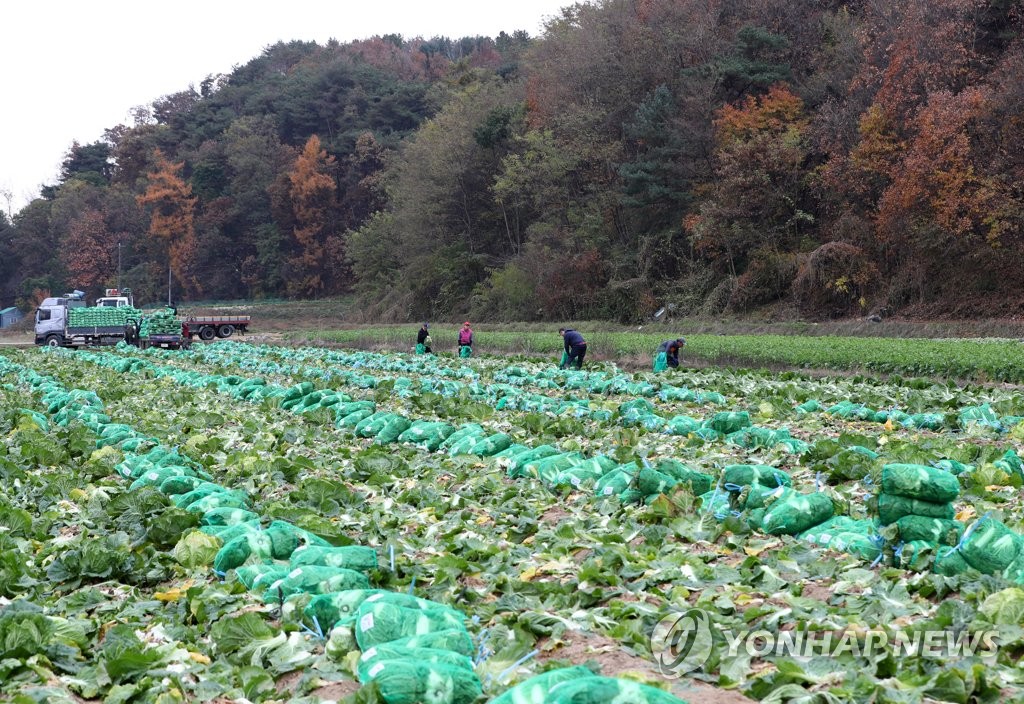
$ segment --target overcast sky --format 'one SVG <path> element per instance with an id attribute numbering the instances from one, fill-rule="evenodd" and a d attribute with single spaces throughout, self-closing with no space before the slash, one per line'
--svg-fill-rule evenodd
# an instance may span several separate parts
<path id="1" fill-rule="evenodd" d="M 130 123 L 129 110 L 199 83 L 209 74 L 225 73 L 259 55 L 266 46 L 291 39 L 323 43 L 332 38 L 343 41 L 391 33 L 411 37 L 496 35 L 521 29 L 533 36 L 540 35 L 544 21 L 572 0 L 277 0 L 175 0 L 166 4 L 123 0 L 11 0 L 0 5 L 0 96 L 0 192 L 12 192 L 14 213 L 39 193 L 41 184 L 54 184 L 66 151 L 75 140 L 84 145 L 99 140 L 106 128 Z M 9 203 L 0 195 L 0 206 L 5 212 Z"/>

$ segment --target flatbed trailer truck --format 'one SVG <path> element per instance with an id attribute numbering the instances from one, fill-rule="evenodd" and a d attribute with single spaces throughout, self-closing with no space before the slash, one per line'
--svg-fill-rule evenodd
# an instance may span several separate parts
<path id="1" fill-rule="evenodd" d="M 219 315 L 205 316 L 188 315 L 184 318 L 188 328 L 188 336 L 193 337 L 198 336 L 201 340 L 208 341 L 216 337 L 227 338 L 237 331 L 245 334 L 251 321 L 251 316 L 247 315 L 233 316 L 223 316 Z"/>
<path id="2" fill-rule="evenodd" d="M 71 325 L 69 310 L 86 306 L 83 294 L 77 291 L 73 294 L 66 294 L 62 297 L 53 297 L 45 299 L 37 310 L 35 320 L 35 344 L 57 347 L 105 346 L 114 345 L 125 339 L 131 340 L 138 331 L 139 320 L 129 319 L 122 325 Z"/>

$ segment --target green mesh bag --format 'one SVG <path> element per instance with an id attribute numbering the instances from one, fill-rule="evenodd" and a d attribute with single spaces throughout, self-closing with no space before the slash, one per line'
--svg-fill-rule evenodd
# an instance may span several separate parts
<path id="1" fill-rule="evenodd" d="M 750 418 L 749 413 L 745 411 L 739 412 L 721 412 L 717 413 L 710 419 L 704 422 L 704 427 L 709 428 L 723 435 L 727 435 L 752 425 Z"/>
<path id="2" fill-rule="evenodd" d="M 396 441 L 400 435 L 410 427 L 412 423 L 406 418 L 398 416 L 390 420 L 376 435 L 374 440 L 375 444 L 390 444 Z"/>
<path id="3" fill-rule="evenodd" d="M 471 657 L 477 651 L 466 629 L 446 629 L 389 641 L 389 645 L 413 648 L 434 648 L 447 650 Z"/>
<path id="4" fill-rule="evenodd" d="M 763 531 L 763 521 L 767 509 L 763 508 L 758 508 L 746 512 L 745 520 L 749 528 L 756 531 Z"/>
<path id="5" fill-rule="evenodd" d="M 361 410 L 369 410 L 371 415 L 376 409 L 376 405 L 373 401 L 367 400 L 355 401 L 338 403 L 331 409 L 336 418 L 342 418 Z"/>
<path id="6" fill-rule="evenodd" d="M 453 617 L 459 619 L 464 619 L 463 613 L 444 604 L 405 593 L 382 590 L 378 593 L 368 596 L 363 604 L 369 607 L 374 605 L 385 604 L 412 610 L 426 611 L 434 613 L 446 611 Z"/>
<path id="7" fill-rule="evenodd" d="M 957 546 L 963 533 L 963 524 L 958 521 L 910 515 L 897 519 L 896 524 L 900 540 L 907 541 L 922 540 L 948 546 Z"/>
<path id="8" fill-rule="evenodd" d="M 622 466 L 616 468 L 599 478 L 595 484 L 594 494 L 598 496 L 607 496 L 618 495 L 628 489 L 633 480 L 636 469 L 634 465 L 624 465 L 631 468 L 627 470 Z"/>
<path id="9" fill-rule="evenodd" d="M 194 477 L 198 474 L 189 468 L 181 466 L 174 465 L 169 466 L 153 468 L 140 473 L 129 486 L 129 490 L 133 491 L 146 486 L 154 486 L 158 487 L 167 479 L 171 477 L 182 476 Z M 119 471 L 123 464 L 118 466 Z"/>
<path id="10" fill-rule="evenodd" d="M 1003 579 L 1018 585 L 1024 584 L 1024 550 L 1019 550 L 1017 556 L 1012 563 L 1005 568 L 1002 572 Z"/>
<path id="11" fill-rule="evenodd" d="M 523 476 L 523 468 L 530 463 L 544 458 L 562 454 L 559 450 L 550 445 L 541 445 L 527 452 L 522 453 L 511 458 L 508 466 L 507 475 L 511 478 L 519 478 Z"/>
<path id="12" fill-rule="evenodd" d="M 307 565 L 292 569 L 285 577 L 269 585 L 264 596 L 265 601 L 280 602 L 292 595 L 300 593 L 314 594 L 324 594 L 356 589 L 370 589 L 368 577 L 364 573 L 340 567 L 329 567 L 317 565 Z"/>
<path id="13" fill-rule="evenodd" d="M 945 418 L 942 414 L 936 413 L 921 413 L 911 415 L 900 422 L 903 427 L 908 428 L 912 427 L 918 429 L 942 430 L 945 424 Z"/>
<path id="14" fill-rule="evenodd" d="M 464 655 L 447 650 L 434 648 L 411 648 L 404 646 L 397 646 L 392 643 L 387 643 L 373 647 L 362 653 L 357 668 L 359 681 L 366 684 L 374 679 L 370 672 L 375 669 L 377 664 L 397 660 L 401 661 L 416 662 L 460 668 L 473 673 L 473 664 L 471 659 Z"/>
<path id="15" fill-rule="evenodd" d="M 552 485 L 559 473 L 583 463 L 586 459 L 580 452 L 569 452 L 550 456 L 527 463 L 520 468 L 521 476 L 535 478 Z"/>
<path id="16" fill-rule="evenodd" d="M 260 564 L 248 565 L 237 568 L 235 573 L 240 582 L 248 589 L 252 589 L 254 584 L 258 578 L 267 575 L 273 575 L 277 578 L 281 578 L 288 574 L 289 568 L 280 564 L 270 563 L 262 563 Z"/>
<path id="17" fill-rule="evenodd" d="M 697 431 L 701 428 L 701 423 L 696 419 L 683 415 L 677 415 L 668 420 L 665 427 L 665 432 L 672 435 L 686 436 Z"/>
<path id="18" fill-rule="evenodd" d="M 964 559 L 962 555 L 958 549 L 946 546 L 941 546 L 937 550 L 932 570 L 939 574 L 946 576 L 954 576 L 963 574 L 972 568 Z"/>
<path id="19" fill-rule="evenodd" d="M 201 526 L 199 530 L 205 534 L 211 535 L 220 539 L 223 545 L 238 537 L 247 534 L 260 532 L 262 529 L 258 520 L 255 521 L 238 523 L 228 526 Z"/>
<path id="20" fill-rule="evenodd" d="M 588 482 L 595 482 L 616 466 L 614 460 L 602 455 L 586 460 L 577 466 L 559 472 L 550 483 L 555 486 L 561 486 L 570 485 L 577 488 Z"/>
<path id="21" fill-rule="evenodd" d="M 642 467 L 637 476 L 636 487 L 642 496 L 665 493 L 671 491 L 678 483 L 676 479 L 655 469 L 647 467 Z"/>
<path id="22" fill-rule="evenodd" d="M 962 427 L 966 427 L 974 423 L 978 423 L 990 425 L 999 425 L 999 418 L 988 403 L 977 406 L 971 406 L 962 408 L 959 414 L 959 422 Z"/>
<path id="23" fill-rule="evenodd" d="M 793 440 L 789 436 L 788 430 L 784 429 L 776 431 L 766 428 L 751 426 L 727 435 L 725 439 L 727 443 L 749 449 L 764 448 L 770 448 L 783 441 Z"/>
<path id="24" fill-rule="evenodd" d="M 489 704 L 545 704 L 551 688 L 560 683 L 587 677 L 595 677 L 594 673 L 589 668 L 582 666 L 575 666 L 552 670 L 532 677 L 507 690 L 499 696 L 492 700 Z"/>
<path id="25" fill-rule="evenodd" d="M 723 518 L 730 513 L 730 509 L 728 492 L 716 488 L 699 496 L 701 500 L 701 505 L 700 510 L 702 514 L 710 514 L 719 518 Z"/>
<path id="26" fill-rule="evenodd" d="M 512 445 L 512 438 L 508 435 L 504 433 L 495 433 L 480 440 L 472 447 L 470 454 L 488 457 L 492 456 L 506 449 Z"/>
<path id="27" fill-rule="evenodd" d="M 285 521 L 275 520 L 268 527 L 266 531 L 275 542 L 275 559 L 288 559 L 294 550 L 301 546 L 316 546 L 327 547 L 331 546 L 325 539 Z M 287 547 L 294 542 L 294 547 Z M 283 554 L 285 550 L 288 554 Z"/>
<path id="28" fill-rule="evenodd" d="M 646 495 L 638 489 L 632 488 L 628 488 L 618 495 L 619 500 L 625 503 L 633 503 L 638 504 L 642 502 L 647 498 L 653 499 L 657 498 L 657 495 Z"/>
<path id="29" fill-rule="evenodd" d="M 992 464 L 1011 476 L 1015 475 L 1020 477 L 1024 477 L 1024 463 L 1012 448 L 1011 448 L 998 460 Z"/>
<path id="30" fill-rule="evenodd" d="M 344 619 L 353 618 L 361 604 L 369 597 L 384 592 L 379 589 L 353 589 L 342 591 L 313 595 L 303 609 L 305 619 L 310 623 L 318 624 L 322 630 Z M 288 601 L 294 601 L 294 595 Z"/>
<path id="31" fill-rule="evenodd" d="M 822 493 L 802 494 L 794 493 L 776 501 L 767 509 L 762 524 L 764 532 L 773 535 L 795 535 L 823 522 L 832 517 L 834 508 L 831 498 L 827 495 Z"/>
<path id="32" fill-rule="evenodd" d="M 893 565 L 905 569 L 920 571 L 924 569 L 930 560 L 934 558 L 938 546 L 928 541 L 921 540 L 905 542 L 900 545 L 893 554 Z"/>
<path id="33" fill-rule="evenodd" d="M 974 523 L 968 530 L 959 549 L 964 560 L 972 567 L 985 574 L 994 574 L 1003 570 L 1011 564 L 1017 556 L 1020 548 L 1020 537 L 1001 522 L 992 518 L 984 517 Z"/>
<path id="34" fill-rule="evenodd" d="M 657 373 L 665 370 L 668 368 L 667 357 L 667 352 L 660 352 L 655 355 L 653 366 L 653 371 Z"/>
<path id="35" fill-rule="evenodd" d="M 462 425 L 445 439 L 438 448 L 447 452 L 458 443 L 470 436 L 474 436 L 478 438 L 484 437 L 486 434 L 482 426 L 476 423 L 468 423 Z"/>
<path id="36" fill-rule="evenodd" d="M 680 482 L 688 485 L 692 493 L 696 495 L 707 493 L 714 485 L 714 478 L 709 475 L 693 470 L 676 460 L 665 458 L 656 462 L 655 469 L 671 477 Z"/>
<path id="37" fill-rule="evenodd" d="M 472 349 L 469 345 L 464 345 L 460 347 L 459 356 L 461 358 L 470 358 L 472 355 Z"/>
<path id="38" fill-rule="evenodd" d="M 955 517 L 955 509 L 951 503 L 936 503 L 884 493 L 878 495 L 877 505 L 879 520 L 884 526 L 893 523 L 905 516 L 913 515 L 950 520 Z"/>
<path id="39" fill-rule="evenodd" d="M 419 355 L 423 355 L 426 351 L 426 346 L 422 343 L 417 343 L 415 347 L 415 354 Z"/>
<path id="40" fill-rule="evenodd" d="M 447 453 L 451 456 L 465 455 L 472 454 L 474 447 L 482 440 L 486 437 L 483 432 L 476 434 L 470 434 L 463 437 L 448 448 Z"/>
<path id="41" fill-rule="evenodd" d="M 784 486 L 776 486 L 770 487 L 755 483 L 744 487 L 739 493 L 730 492 L 730 504 L 741 510 L 752 510 L 762 508 L 767 508 L 776 501 L 784 498 L 794 492 L 791 488 Z"/>
<path id="42" fill-rule="evenodd" d="M 869 521 L 860 521 L 853 519 L 848 516 L 839 515 L 831 518 L 798 535 L 799 538 L 811 542 L 816 542 L 813 535 L 826 532 L 861 531 L 862 524 L 867 525 Z"/>
<path id="43" fill-rule="evenodd" d="M 357 437 L 366 438 L 373 438 L 386 428 L 389 423 L 402 417 L 390 412 L 378 412 L 359 422 L 354 428 L 354 432 Z"/>
<path id="44" fill-rule="evenodd" d="M 630 680 L 597 676 L 573 679 L 553 686 L 544 704 L 686 704 L 685 701 L 659 689 Z"/>
<path id="45" fill-rule="evenodd" d="M 908 497 L 936 503 L 951 502 L 959 496 L 960 486 L 957 478 L 940 469 L 918 464 L 886 464 L 882 471 L 882 491 L 889 494 Z"/>
<path id="46" fill-rule="evenodd" d="M 637 398 L 621 403 L 618 407 L 618 411 L 621 415 L 625 415 L 631 412 L 638 412 L 643 414 L 655 412 L 656 408 L 651 402 L 643 398 Z"/>
<path id="47" fill-rule="evenodd" d="M 792 486 L 791 477 L 783 470 L 766 465 L 737 464 L 726 466 L 723 471 L 723 482 L 727 484 L 733 484 L 741 486 L 760 484 L 767 487 L 786 486 Z"/>
<path id="48" fill-rule="evenodd" d="M 414 635 L 420 635 L 434 631 L 464 628 L 465 616 L 450 609 L 423 609 L 407 608 L 387 603 L 364 603 L 360 606 L 356 616 L 355 636 L 360 649 L 364 651 L 375 645 Z"/>
<path id="49" fill-rule="evenodd" d="M 868 536 L 857 532 L 835 532 L 821 534 L 821 542 L 816 543 L 823 547 L 856 555 L 864 560 L 873 561 L 882 553 L 881 544 Z"/>
<path id="50" fill-rule="evenodd" d="M 971 465 L 968 465 L 952 459 L 944 459 L 935 462 L 934 466 L 952 474 L 957 475 L 973 471 L 975 466 Z"/>
<path id="51" fill-rule="evenodd" d="M 167 477 L 159 485 L 159 490 L 166 495 L 175 495 L 187 493 L 195 489 L 203 483 L 203 480 L 195 476 L 179 475 Z"/>
<path id="52" fill-rule="evenodd" d="M 376 685 L 381 696 L 387 704 L 471 704 L 483 694 L 480 682 L 475 674 L 458 667 L 406 661 L 379 662 L 368 671 Z"/>
<path id="53" fill-rule="evenodd" d="M 223 574 L 229 570 L 239 568 L 248 561 L 269 561 L 273 559 L 271 538 L 263 531 L 239 536 L 225 543 L 217 553 L 214 560 L 214 571 Z"/>
<path id="54" fill-rule="evenodd" d="M 848 553 L 868 562 L 872 562 L 882 555 L 882 544 L 861 533 L 839 533 L 827 546 L 841 553 Z"/>
<path id="55" fill-rule="evenodd" d="M 187 508 L 193 503 L 201 499 L 211 495 L 230 492 L 227 488 L 211 482 L 204 482 L 192 490 L 183 494 L 175 495 L 171 499 L 175 506 L 182 508 Z"/>
<path id="56" fill-rule="evenodd" d="M 512 459 L 519 455 L 532 451 L 532 448 L 522 444 L 514 443 L 504 450 L 494 454 L 492 457 L 498 459 Z"/>
<path id="57" fill-rule="evenodd" d="M 802 415 L 822 410 L 821 409 L 821 405 L 817 400 L 811 399 L 795 407 L 795 410 L 798 415 Z"/>
<path id="58" fill-rule="evenodd" d="M 563 350 L 563 352 L 559 364 L 559 368 L 563 368 L 567 365 L 569 358 L 569 353 Z"/>
<path id="59" fill-rule="evenodd" d="M 201 524 L 209 526 L 230 526 L 241 523 L 247 523 L 259 520 L 259 515 L 251 511 L 245 509 L 226 507 L 210 509 L 204 513 L 201 519 Z"/>
<path id="60" fill-rule="evenodd" d="M 447 423 L 438 421 L 426 421 L 420 420 L 414 422 L 411 426 L 398 437 L 398 441 L 404 443 L 429 445 L 432 441 L 437 440 L 438 444 L 451 435 L 455 431 L 454 427 Z"/>
<path id="61" fill-rule="evenodd" d="M 211 494 L 203 497 L 193 502 L 186 507 L 186 510 L 192 513 L 204 514 L 212 510 L 220 508 L 246 509 L 250 506 L 250 502 L 244 492 L 236 491 Z"/>
<path id="62" fill-rule="evenodd" d="M 242 535 L 224 544 L 215 557 L 214 568 L 217 572 L 225 573 L 242 565 L 249 561 L 268 561 L 274 559 L 286 560 L 302 544 L 328 545 L 323 539 L 282 521 L 274 521 L 267 529 L 260 532 Z"/>
<path id="63" fill-rule="evenodd" d="M 306 565 L 319 565 L 333 567 L 341 567 L 364 572 L 377 569 L 378 565 L 377 553 L 375 549 L 363 546 L 326 547 L 312 545 L 298 548 L 291 556 L 290 561 L 291 567 L 298 567 Z"/>
<path id="64" fill-rule="evenodd" d="M 339 417 L 336 423 L 336 427 L 354 429 L 359 423 L 373 415 L 374 411 L 364 408 L 353 411 L 346 415 Z"/>

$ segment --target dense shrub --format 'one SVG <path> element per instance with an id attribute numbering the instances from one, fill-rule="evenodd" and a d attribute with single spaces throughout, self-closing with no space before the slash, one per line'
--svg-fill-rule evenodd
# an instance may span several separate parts
<path id="1" fill-rule="evenodd" d="M 729 301 L 729 308 L 739 311 L 743 311 L 758 305 L 777 301 L 787 296 L 798 270 L 796 255 L 789 253 L 782 253 L 769 250 L 756 251 L 743 274 L 738 277 L 735 288 Z"/>
<path id="2" fill-rule="evenodd" d="M 802 265 L 794 283 L 794 290 L 798 304 L 805 314 L 838 317 L 866 309 L 879 275 L 877 268 L 860 248 L 845 242 L 825 243 L 813 251 Z"/>

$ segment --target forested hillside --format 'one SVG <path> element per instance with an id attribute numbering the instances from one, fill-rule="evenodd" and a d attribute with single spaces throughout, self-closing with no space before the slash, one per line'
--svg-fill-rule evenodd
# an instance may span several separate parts
<path id="1" fill-rule="evenodd" d="M 711 315 L 782 302 L 810 317 L 834 317 L 884 311 L 933 316 L 1007 315 L 1024 312 L 1024 80 L 1021 0 L 753 0 L 600 0 L 566 8 L 539 36 L 414 40 L 389 35 L 346 44 L 279 43 L 233 72 L 140 108 L 133 124 L 113 126 L 98 143 L 72 145 L 57 182 L 9 221 L 0 213 L 0 304 L 29 304 L 43 292 L 78 287 L 93 293 L 117 280 L 120 242 L 122 279 L 143 303 L 165 295 L 169 266 L 178 300 L 356 294 L 366 315 L 386 319 L 470 314 L 476 319 L 607 318 L 641 320 L 663 305 Z"/>

